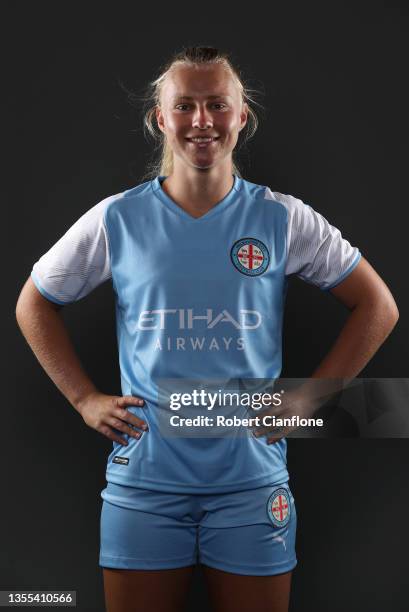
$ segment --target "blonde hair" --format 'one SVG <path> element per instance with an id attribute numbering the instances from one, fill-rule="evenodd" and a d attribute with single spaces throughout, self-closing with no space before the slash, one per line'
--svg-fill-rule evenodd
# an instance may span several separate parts
<path id="1" fill-rule="evenodd" d="M 212 47 L 202 46 L 184 48 L 175 54 L 168 63 L 161 68 L 160 75 L 148 85 L 143 96 L 139 98 L 131 94 L 132 100 L 143 100 L 143 127 L 145 136 L 151 136 L 156 143 L 152 159 L 148 164 L 148 168 L 141 181 L 152 179 L 159 175 L 168 176 L 173 172 L 173 152 L 167 141 L 165 134 L 157 127 L 156 110 L 160 103 L 161 92 L 165 81 L 172 69 L 178 65 L 196 66 L 206 64 L 221 64 L 230 72 L 242 96 L 242 101 L 248 104 L 248 115 L 243 138 L 240 147 L 253 137 L 259 124 L 258 118 L 252 105 L 255 104 L 263 108 L 253 97 L 260 92 L 247 86 L 242 77 L 238 67 L 234 65 L 228 54 Z M 233 152 L 233 161 L 232 172 L 240 177 L 242 176 Z"/>

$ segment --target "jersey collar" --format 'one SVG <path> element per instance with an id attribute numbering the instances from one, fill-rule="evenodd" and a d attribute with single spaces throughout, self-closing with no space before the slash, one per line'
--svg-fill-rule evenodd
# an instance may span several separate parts
<path id="1" fill-rule="evenodd" d="M 169 208 L 181 216 L 193 222 L 199 222 L 207 220 L 219 214 L 235 201 L 237 193 L 239 192 L 242 186 L 243 179 L 234 174 L 234 183 L 230 191 L 221 201 L 216 204 L 205 214 L 198 218 L 194 217 L 188 213 L 172 199 L 168 195 L 163 189 L 161 184 L 167 176 L 160 175 L 151 181 L 151 185 L 154 193 L 160 200 L 164 204 Z"/>

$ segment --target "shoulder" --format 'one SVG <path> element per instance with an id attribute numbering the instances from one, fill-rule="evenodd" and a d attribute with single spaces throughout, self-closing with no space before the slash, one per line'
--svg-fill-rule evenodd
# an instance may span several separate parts
<path id="1" fill-rule="evenodd" d="M 283 208 L 287 211 L 292 213 L 297 210 L 306 206 L 302 199 L 290 194 L 287 194 L 276 191 L 267 185 L 259 184 L 254 183 L 245 179 L 242 179 L 242 190 L 255 197 L 259 200 L 265 200 L 268 204 Z"/>
<path id="2" fill-rule="evenodd" d="M 307 207 L 309 207 L 302 199 L 290 194 L 287 194 L 272 190 L 270 187 L 265 187 L 265 199 L 269 200 L 270 202 L 275 203 L 283 207 L 291 217 L 296 214 L 305 212 Z"/>
<path id="3" fill-rule="evenodd" d="M 281 207 L 286 211 L 287 219 L 287 227 L 289 235 L 293 235 L 297 233 L 318 234 L 330 230 L 335 230 L 328 222 L 326 218 L 310 205 L 300 198 L 293 195 L 274 191 L 267 187 L 265 197 L 272 202 Z"/>
<path id="4" fill-rule="evenodd" d="M 80 233 L 93 233 L 103 226 L 105 215 L 110 206 L 114 206 L 120 202 L 123 198 L 124 192 L 114 194 L 104 197 L 85 211 L 69 228 L 65 235 L 69 235 Z"/>
<path id="5" fill-rule="evenodd" d="M 275 191 L 267 185 L 254 183 L 243 178 L 241 178 L 240 192 L 244 195 L 246 200 L 257 203 L 257 205 L 262 207 L 279 215 L 287 219 L 295 213 L 299 209 L 305 205 L 302 200 L 291 195 Z"/>
<path id="6" fill-rule="evenodd" d="M 153 194 L 152 181 L 146 181 L 117 194 L 110 196 L 101 202 L 101 210 L 105 220 L 116 215 L 124 212 L 128 210 L 135 210 L 135 203 L 140 203 L 150 201 Z"/>
<path id="7" fill-rule="evenodd" d="M 263 206 L 274 211 L 274 215 L 282 218 L 287 225 L 288 230 L 292 229 L 301 228 L 308 220 L 309 216 L 316 214 L 314 210 L 300 198 L 294 195 L 280 192 L 273 189 L 267 185 L 259 185 L 256 192 L 258 202 L 263 201 Z"/>
<path id="8" fill-rule="evenodd" d="M 105 196 L 85 212 L 77 221 L 74 225 L 76 230 L 80 229 L 95 228 L 99 226 L 104 226 L 108 215 L 115 215 L 115 212 L 134 206 L 135 200 L 140 199 L 145 195 L 151 191 L 150 186 L 150 181 L 111 195 Z"/>
<path id="9" fill-rule="evenodd" d="M 124 192 L 120 192 L 105 197 L 97 202 L 94 206 L 87 210 L 81 218 L 82 220 L 91 222 L 100 219 L 102 220 L 107 210 L 112 206 L 118 205 L 122 201 L 124 197 Z"/>

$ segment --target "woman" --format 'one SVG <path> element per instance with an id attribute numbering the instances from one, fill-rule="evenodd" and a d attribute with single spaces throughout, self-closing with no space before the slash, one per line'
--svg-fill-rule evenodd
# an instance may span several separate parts
<path id="1" fill-rule="evenodd" d="M 209 439 L 164 435 L 163 424 L 169 413 L 158 402 L 158 391 L 167 385 L 177 392 L 179 380 L 277 379 L 281 369 L 281 322 L 288 275 L 295 274 L 331 293 L 352 311 L 333 347 L 312 374 L 312 379 L 351 379 L 361 371 L 398 321 L 397 307 L 386 285 L 363 257 L 324 218 L 300 200 L 243 180 L 232 158 L 241 130 L 258 125 L 251 99 L 236 68 L 226 55 L 210 47 L 187 48 L 173 58 L 152 86 L 152 103 L 144 119 L 152 132 L 155 121 L 162 137 L 161 167 L 150 180 L 124 192 L 107 197 L 87 211 L 35 265 L 17 303 L 17 318 L 23 333 L 48 374 L 89 426 L 113 440 L 113 450 L 108 459 L 107 486 L 102 493 L 100 564 L 103 568 L 107 611 L 151 610 L 169 612 L 181 610 L 195 561 L 201 561 L 215 611 L 288 611 L 291 575 L 296 564 L 295 547 L 296 512 L 288 481 L 285 434 L 258 429 L 262 436 L 222 436 Z M 115 291 L 122 397 L 101 394 L 82 369 L 58 312 L 62 306 L 80 299 L 110 277 Z M 308 388 L 299 403 L 310 413 L 313 400 L 307 400 Z"/>

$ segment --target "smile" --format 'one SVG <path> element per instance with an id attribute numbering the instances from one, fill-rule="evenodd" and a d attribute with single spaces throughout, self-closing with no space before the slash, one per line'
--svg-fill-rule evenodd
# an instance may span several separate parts
<path id="1" fill-rule="evenodd" d="M 215 137 L 211 138 L 207 137 L 196 137 L 192 138 L 187 138 L 188 142 L 192 144 L 196 145 L 201 148 L 207 147 L 219 139 L 219 137 Z"/>

